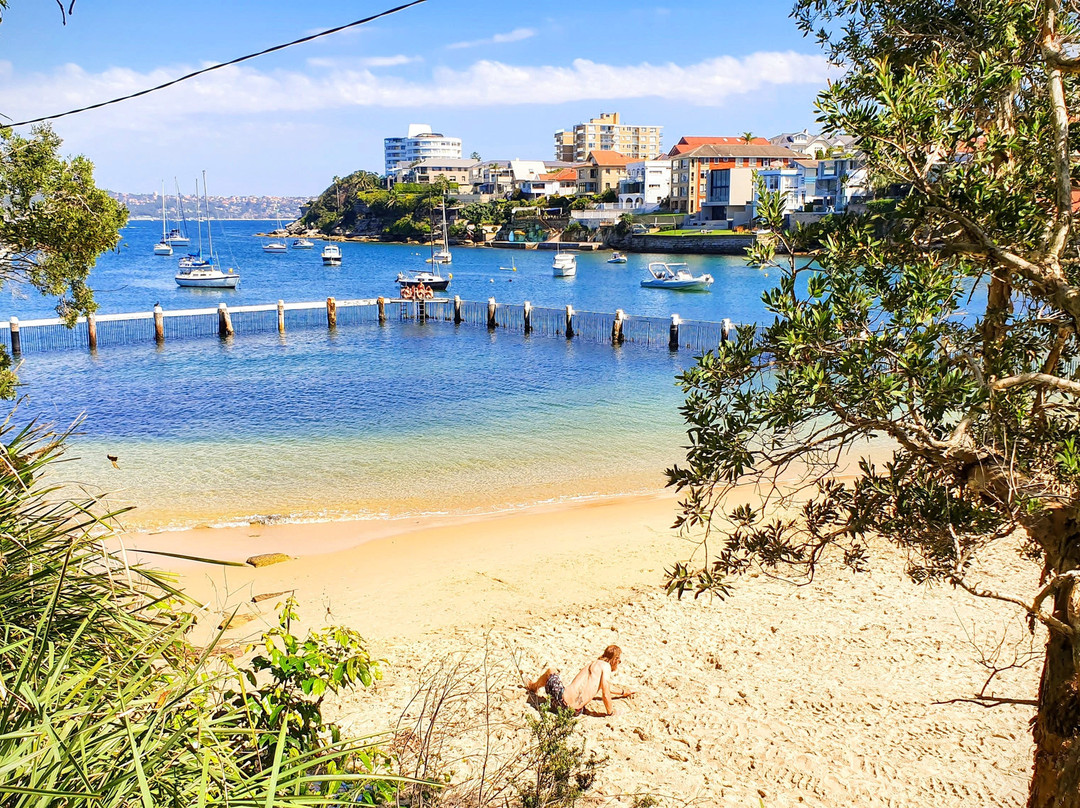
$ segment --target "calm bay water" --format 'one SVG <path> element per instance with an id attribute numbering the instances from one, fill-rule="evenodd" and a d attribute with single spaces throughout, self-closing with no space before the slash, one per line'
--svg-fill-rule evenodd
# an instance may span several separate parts
<path id="1" fill-rule="evenodd" d="M 158 528 L 242 522 L 261 517 L 305 520 L 491 511 L 562 499 L 657 489 L 663 484 L 663 469 L 679 459 L 685 437 L 677 409 L 682 398 L 673 378 L 693 357 L 630 345 L 621 347 L 436 324 L 391 324 L 272 334 L 107 349 L 92 356 L 82 352 L 29 354 L 20 371 L 27 399 L 17 418 L 40 417 L 59 424 L 86 417 L 57 476 L 109 494 L 111 504 L 138 506 L 124 521 L 131 527 Z M 237 266 L 243 277 L 239 291 L 181 290 L 173 282 L 176 260 L 149 254 L 161 225 L 139 221 L 128 226 L 121 251 L 103 257 L 90 279 L 102 312 L 215 306 L 219 300 L 241 304 L 390 295 L 397 271 L 424 265 L 425 251 L 412 246 L 343 244 L 343 267 L 323 268 L 316 250 L 266 256 L 254 234 L 273 223 L 222 222 L 214 237 L 224 265 Z M 607 265 L 607 253 L 579 255 L 576 279 L 554 279 L 549 252 L 455 248 L 450 295 L 544 306 L 574 305 L 576 309 L 715 320 L 750 321 L 764 316 L 759 297 L 770 280 L 735 257 L 670 256 L 718 278 L 711 294 L 681 294 L 639 288 L 647 262 L 665 256 L 631 256 L 627 265 Z M 40 297 L 4 300 L 0 318 L 50 316 L 51 302 Z M 113 468 L 106 455 L 118 455 L 120 469 Z"/>

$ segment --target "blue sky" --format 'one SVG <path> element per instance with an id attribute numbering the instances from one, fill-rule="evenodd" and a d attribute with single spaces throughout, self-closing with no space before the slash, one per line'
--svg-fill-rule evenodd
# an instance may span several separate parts
<path id="1" fill-rule="evenodd" d="M 714 0 L 561 4 L 524 0 L 429 0 L 394 16 L 209 75 L 150 96 L 55 122 L 67 153 L 84 153 L 96 163 L 99 185 L 128 192 L 152 191 L 175 174 L 185 188 L 202 168 L 208 170 L 211 193 L 304 195 L 319 192 L 333 177 L 359 169 L 382 171 L 382 138 L 404 134 L 410 122 L 430 123 L 436 131 L 462 138 L 465 155 L 477 150 L 486 159 L 553 159 L 552 133 L 603 112 L 620 111 L 624 122 L 663 125 L 665 147 L 684 135 L 772 134 L 814 126 L 813 99 L 831 73 L 815 44 L 802 38 L 789 17 L 789 0 L 720 4 Z M 79 0 L 65 27 L 55 4 L 41 0 L 13 0 L 0 27 L 0 113 L 16 121 L 91 103 L 169 80 L 180 74 L 390 8 L 395 0 L 320 0 L 314 3 L 276 0 L 184 0 Z"/>

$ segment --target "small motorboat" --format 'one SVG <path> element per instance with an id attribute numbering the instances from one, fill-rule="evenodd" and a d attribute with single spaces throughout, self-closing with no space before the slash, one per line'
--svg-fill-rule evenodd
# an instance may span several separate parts
<path id="1" fill-rule="evenodd" d="M 286 243 L 282 241 L 272 241 L 263 245 L 263 253 L 282 254 L 288 252 L 288 247 Z"/>
<path id="2" fill-rule="evenodd" d="M 333 266 L 340 266 L 342 262 L 342 254 L 341 249 L 337 244 L 326 244 L 321 252 L 321 258 L 324 265 Z"/>
<path id="3" fill-rule="evenodd" d="M 290 245 L 292 249 L 311 249 L 314 247 L 314 243 L 310 240 L 303 238 L 297 238 L 292 241 Z"/>
<path id="4" fill-rule="evenodd" d="M 640 282 L 641 287 L 652 288 L 662 288 L 680 291 L 707 291 L 714 281 L 713 277 L 707 273 L 697 276 L 691 274 L 685 263 L 649 262 L 648 269 L 651 277 Z"/>
<path id="5" fill-rule="evenodd" d="M 421 285 L 435 291 L 444 291 L 448 288 L 452 275 L 444 277 L 437 272 L 429 271 L 420 271 L 407 274 L 405 273 L 399 273 L 395 281 L 402 289 L 416 287 Z"/>
<path id="6" fill-rule="evenodd" d="M 611 257 L 608 259 L 607 263 L 612 264 L 623 264 L 627 263 L 627 257 L 616 251 L 612 253 Z"/>
<path id="7" fill-rule="evenodd" d="M 553 260 L 553 277 L 572 277 L 576 275 L 576 256 L 571 253 L 560 252 L 557 252 Z"/>

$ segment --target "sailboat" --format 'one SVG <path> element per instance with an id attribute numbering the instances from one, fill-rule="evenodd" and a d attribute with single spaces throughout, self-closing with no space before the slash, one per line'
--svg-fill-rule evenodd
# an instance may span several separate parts
<path id="1" fill-rule="evenodd" d="M 164 187 L 164 183 L 162 180 L 162 239 L 154 246 L 153 251 L 154 255 L 167 256 L 171 256 L 173 252 L 172 246 L 168 243 L 166 234 L 167 224 L 165 209 Z"/>
<path id="2" fill-rule="evenodd" d="M 284 240 L 276 239 L 268 242 L 263 245 L 263 253 L 278 254 L 288 253 L 288 245 Z M 278 231 L 280 231 L 283 227 L 280 216 L 280 211 L 277 211 Z"/>
<path id="3" fill-rule="evenodd" d="M 230 267 L 226 273 L 214 266 L 214 257 L 211 222 L 206 184 L 205 171 L 203 171 L 203 193 L 206 212 L 209 258 L 200 265 L 190 266 L 182 269 L 175 277 L 176 283 L 182 287 L 209 288 L 237 288 L 241 276 Z M 199 257 L 201 259 L 201 243 Z M 200 228 L 200 243 L 201 241 L 201 226 Z"/>
<path id="4" fill-rule="evenodd" d="M 441 249 L 434 252 L 430 259 L 428 259 L 428 263 L 448 263 L 452 262 L 452 256 L 448 246 L 448 232 L 446 216 L 445 193 L 442 200 L 442 233 L 443 245 Z"/>
<path id="5" fill-rule="evenodd" d="M 431 256 L 426 262 L 433 265 L 431 270 L 425 271 L 416 271 L 409 273 L 399 273 L 395 282 L 403 289 L 423 286 L 435 291 L 446 291 L 453 274 L 443 277 L 436 267 L 444 261 L 435 259 L 437 254 L 434 249 L 434 238 L 429 241 Z M 445 218 L 445 200 L 443 212 Z M 448 250 L 444 251 L 449 254 Z"/>
<path id="6" fill-rule="evenodd" d="M 199 268 L 203 269 L 212 267 L 212 257 L 208 260 L 203 254 L 202 229 L 202 212 L 201 199 L 198 189 L 198 181 L 196 178 L 195 185 L 195 195 L 198 211 L 197 209 L 196 219 L 198 239 L 198 251 L 194 253 L 190 252 L 179 260 L 178 265 L 180 269 L 187 270 Z"/>
<path id="7" fill-rule="evenodd" d="M 177 206 L 181 219 L 182 227 L 178 228 L 171 228 L 164 240 L 172 246 L 188 246 L 191 240 L 187 234 L 187 224 L 186 217 L 178 184 L 174 176 L 174 183 L 176 183 L 176 192 Z"/>

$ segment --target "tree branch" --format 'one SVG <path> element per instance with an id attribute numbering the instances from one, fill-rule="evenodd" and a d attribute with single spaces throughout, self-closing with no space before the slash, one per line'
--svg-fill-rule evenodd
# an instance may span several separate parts
<path id="1" fill-rule="evenodd" d="M 1058 633 L 1071 641 L 1075 639 L 1076 633 L 1073 628 L 1060 620 L 1044 612 L 1038 607 L 1038 603 L 1029 605 L 1017 598 L 978 588 L 969 584 L 954 572 L 949 578 L 952 583 L 975 597 L 1000 601 L 1017 606 L 1031 617 L 1037 620 L 1050 630 Z"/>
<path id="2" fill-rule="evenodd" d="M 988 386 L 992 391 L 1003 391 L 1014 387 L 1026 385 L 1050 388 L 1076 395 L 1080 395 L 1080 382 L 1065 379 L 1045 373 L 1037 372 L 1029 372 L 991 381 Z"/>

